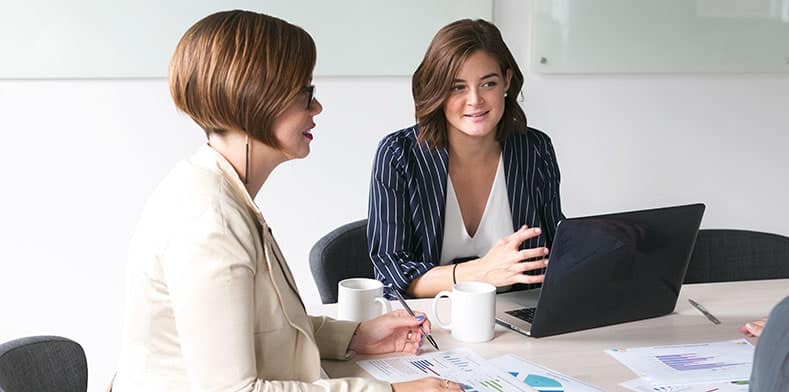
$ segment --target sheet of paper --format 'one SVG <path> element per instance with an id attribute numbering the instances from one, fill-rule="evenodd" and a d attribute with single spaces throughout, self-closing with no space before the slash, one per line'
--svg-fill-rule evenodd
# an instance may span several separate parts
<path id="1" fill-rule="evenodd" d="M 729 392 L 748 392 L 749 384 L 747 380 L 740 381 L 722 382 L 698 384 L 666 386 L 653 387 L 648 380 L 640 378 L 621 383 L 620 385 L 633 391 L 640 392 Z"/>
<path id="2" fill-rule="evenodd" d="M 466 392 L 533 392 L 534 390 L 505 372 L 494 367 L 476 353 L 470 350 L 454 350 L 425 353 L 417 356 L 402 356 L 358 361 L 357 364 L 373 376 L 378 379 L 392 383 L 415 380 L 427 377 L 435 377 L 448 379 L 461 384 Z"/>
<path id="3" fill-rule="evenodd" d="M 570 377 L 541 366 L 514 355 L 505 355 L 500 357 L 489 360 L 488 363 L 499 369 L 507 372 L 526 385 L 539 392 L 560 392 L 564 391 L 581 392 L 601 392 L 603 391 Z"/>
<path id="4" fill-rule="evenodd" d="M 752 364 L 754 347 L 745 339 L 729 341 L 706 343 L 646 347 L 609 349 L 605 351 L 655 387 L 718 382 L 725 382 L 733 380 L 749 380 Z"/>

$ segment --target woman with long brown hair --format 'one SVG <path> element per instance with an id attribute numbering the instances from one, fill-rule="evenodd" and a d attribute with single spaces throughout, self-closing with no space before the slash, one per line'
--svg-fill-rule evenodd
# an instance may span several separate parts
<path id="1" fill-rule="evenodd" d="M 415 105 L 416 125 L 390 134 L 381 141 L 377 151 L 372 174 L 367 235 L 376 277 L 408 297 L 430 297 L 442 290 L 449 290 L 455 282 L 472 280 L 489 282 L 502 289 L 517 284 L 540 284 L 557 223 L 562 219 L 559 192 L 559 171 L 552 142 L 545 133 L 527 126 L 525 115 L 517 100 L 523 85 L 523 75 L 496 27 L 487 21 L 466 19 L 450 23 L 437 33 L 412 78 L 412 89 Z"/>

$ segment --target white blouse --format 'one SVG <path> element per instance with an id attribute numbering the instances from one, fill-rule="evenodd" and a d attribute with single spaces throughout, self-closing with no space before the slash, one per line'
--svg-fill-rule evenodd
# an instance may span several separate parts
<path id="1" fill-rule="evenodd" d="M 500 157 L 498 166 L 490 193 L 477 230 L 473 237 L 467 233 L 456 195 L 450 176 L 447 176 L 447 190 L 443 236 L 440 264 L 445 265 L 458 258 L 477 257 L 482 257 L 495 245 L 498 240 L 505 236 L 513 233 L 513 227 L 512 216 L 507 191 L 502 157 Z"/>

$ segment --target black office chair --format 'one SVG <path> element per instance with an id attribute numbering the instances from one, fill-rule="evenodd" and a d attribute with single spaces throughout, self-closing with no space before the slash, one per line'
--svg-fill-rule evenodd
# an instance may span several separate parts
<path id="1" fill-rule="evenodd" d="M 367 218 L 344 225 L 332 231 L 323 237 L 312 247 L 309 257 L 311 271 L 317 286 L 323 303 L 336 303 L 338 294 L 338 282 L 346 278 L 359 277 L 374 278 L 372 262 L 369 257 L 366 234 Z"/>
<path id="2" fill-rule="evenodd" d="M 698 283 L 751 280 L 789 278 L 789 237 L 768 233 L 740 230 L 716 229 L 707 229 L 699 231 L 684 282 L 689 283 Z"/>
<path id="3" fill-rule="evenodd" d="M 33 336 L 14 340 L 0 345 L 0 391 L 9 392 L 83 392 L 87 391 L 88 373 L 86 357 L 83 349 L 78 343 L 62 337 L 52 336 Z"/>

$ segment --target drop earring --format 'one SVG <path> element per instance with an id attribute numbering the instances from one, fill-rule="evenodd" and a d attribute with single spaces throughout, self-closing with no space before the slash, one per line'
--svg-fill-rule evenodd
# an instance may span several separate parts
<path id="1" fill-rule="evenodd" d="M 248 133 L 245 138 L 245 163 L 244 180 L 244 184 L 248 186 L 248 182 L 249 160 L 249 138 Z"/>

